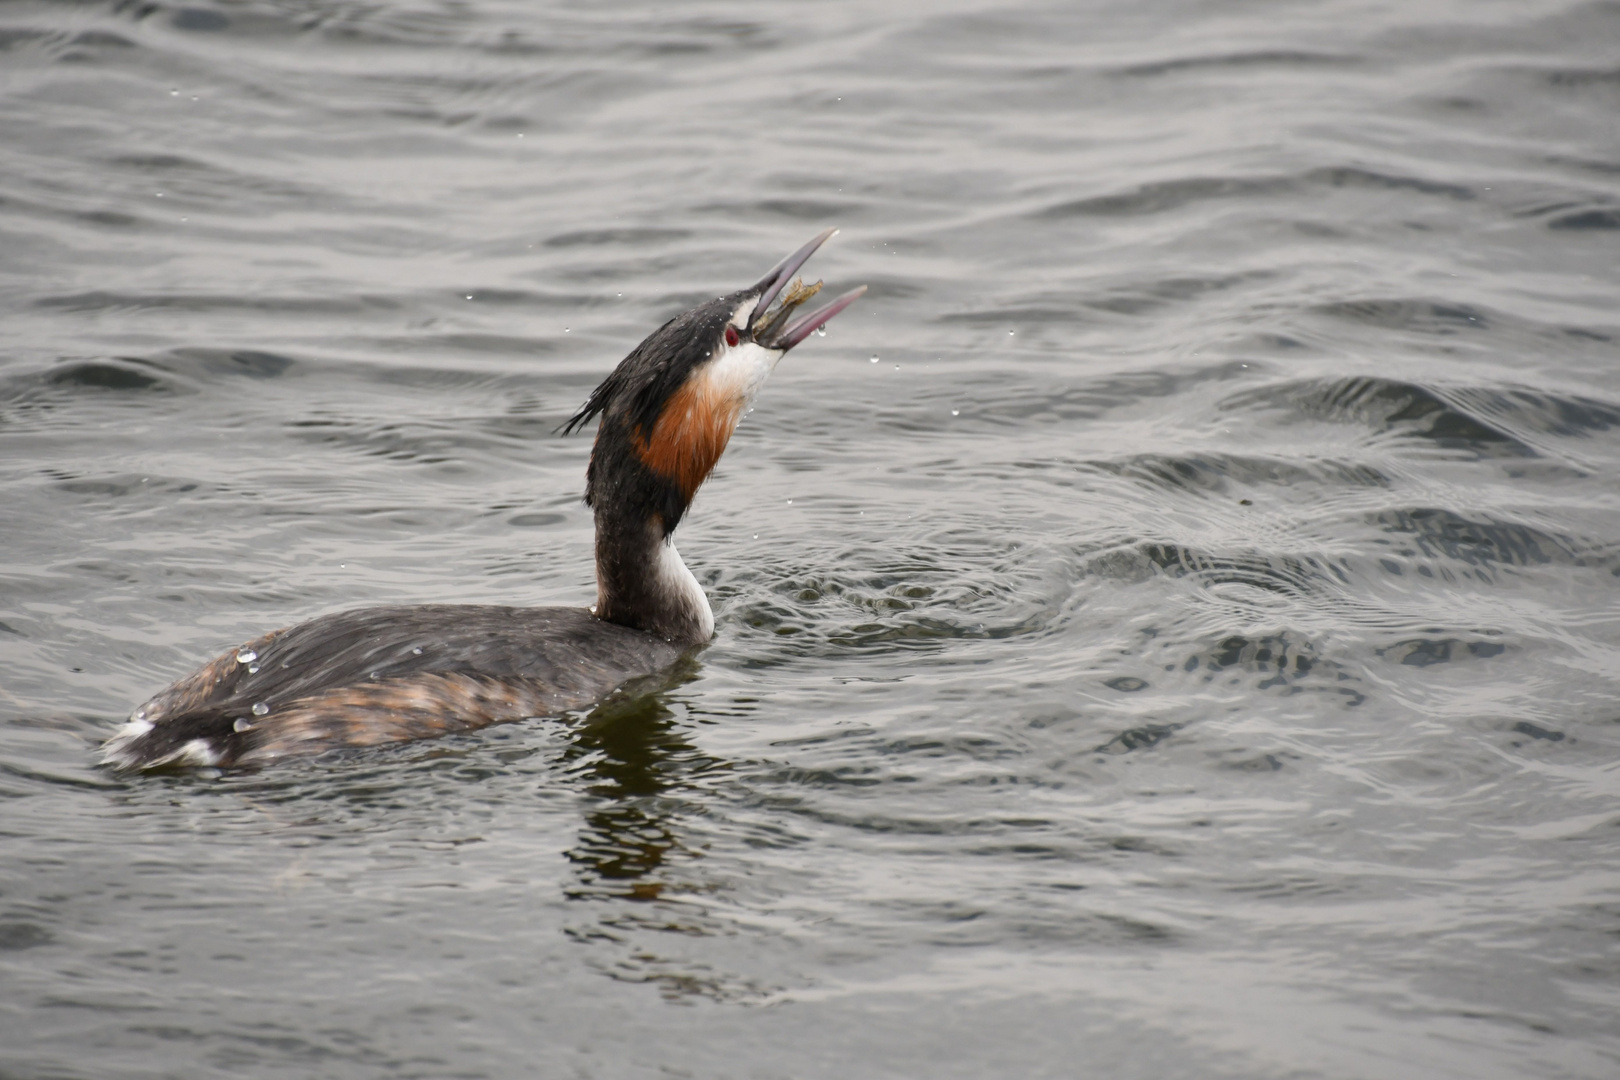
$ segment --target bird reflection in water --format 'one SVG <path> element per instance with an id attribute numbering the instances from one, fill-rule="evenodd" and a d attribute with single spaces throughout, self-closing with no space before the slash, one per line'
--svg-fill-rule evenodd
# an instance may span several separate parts
<path id="1" fill-rule="evenodd" d="M 676 863 L 701 856 L 681 838 L 678 827 L 682 790 L 688 788 L 695 774 L 711 772 L 721 764 L 687 742 L 663 693 L 619 697 L 598 707 L 576 732 L 562 758 L 566 771 L 585 782 L 585 790 L 597 803 L 584 814 L 578 843 L 566 855 L 574 866 L 578 882 L 565 892 L 572 899 L 624 899 L 646 901 L 665 899 L 681 886 L 670 878 Z"/>

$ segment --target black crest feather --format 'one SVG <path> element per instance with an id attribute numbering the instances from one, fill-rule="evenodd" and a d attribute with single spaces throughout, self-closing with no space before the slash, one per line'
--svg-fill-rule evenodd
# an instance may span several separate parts
<path id="1" fill-rule="evenodd" d="M 622 420 L 637 437 L 649 437 L 669 397 L 684 384 L 694 368 L 711 358 L 714 346 L 732 313 L 751 293 L 746 290 L 706 302 L 672 319 L 644 339 L 592 393 L 585 403 L 557 430 L 564 435 L 574 433 L 600 414 L 609 413 Z"/>

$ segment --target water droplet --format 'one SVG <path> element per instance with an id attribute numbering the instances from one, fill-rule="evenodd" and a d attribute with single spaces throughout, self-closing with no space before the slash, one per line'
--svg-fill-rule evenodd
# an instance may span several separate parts
<path id="1" fill-rule="evenodd" d="M 261 667 L 256 663 L 248 664 L 248 672 L 251 674 L 257 674 Z"/>
<path id="2" fill-rule="evenodd" d="M 954 417 L 960 415 L 960 410 L 956 409 L 952 409 L 950 414 Z"/>
<path id="3" fill-rule="evenodd" d="M 262 717 L 269 714 L 271 708 L 264 702 L 257 702 L 252 706 L 251 711 L 254 716 Z"/>
<path id="4" fill-rule="evenodd" d="M 1012 331 L 1008 331 L 1008 335 L 1010 336 L 1014 336 L 1016 332 Z"/>
<path id="5" fill-rule="evenodd" d="M 421 647 L 417 647 L 413 649 L 413 655 L 421 655 L 423 651 Z"/>
<path id="6" fill-rule="evenodd" d="M 145 708 L 140 708 L 134 714 L 133 719 L 138 721 L 143 720 L 146 718 L 147 713 Z"/>
<path id="7" fill-rule="evenodd" d="M 245 732 L 253 729 L 253 724 L 244 718 L 237 718 L 233 724 L 233 730 L 238 733 Z"/>
<path id="8" fill-rule="evenodd" d="M 824 323 L 816 328 L 815 333 L 817 336 L 824 337 L 826 336 L 826 327 Z"/>
<path id="9" fill-rule="evenodd" d="M 257 653 L 250 648 L 243 648 L 238 651 L 235 658 L 239 664 L 247 664 L 257 659 Z"/>
<path id="10" fill-rule="evenodd" d="M 564 333 L 568 333 L 570 332 L 570 328 L 569 327 L 565 327 L 564 329 Z"/>
<path id="11" fill-rule="evenodd" d="M 870 363 L 875 364 L 879 363 L 880 359 L 878 355 L 875 354 L 870 357 Z"/>
<path id="12" fill-rule="evenodd" d="M 792 505 L 794 500 L 790 498 L 786 500 L 786 501 L 788 505 Z"/>
<path id="13" fill-rule="evenodd" d="M 758 532 L 753 534 L 753 539 L 757 540 L 759 536 Z"/>
<path id="14" fill-rule="evenodd" d="M 896 371 L 900 370 L 900 366 L 901 365 L 897 364 L 893 366 Z"/>
<path id="15" fill-rule="evenodd" d="M 466 294 L 465 299 L 469 301 L 473 300 L 473 294 Z"/>
<path id="16" fill-rule="evenodd" d="M 177 88 L 172 88 L 169 92 L 170 96 L 179 96 L 180 92 Z"/>

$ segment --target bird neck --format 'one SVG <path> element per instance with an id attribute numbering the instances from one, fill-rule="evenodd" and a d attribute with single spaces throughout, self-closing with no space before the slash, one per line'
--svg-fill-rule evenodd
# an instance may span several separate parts
<path id="1" fill-rule="evenodd" d="M 674 643 L 693 644 L 707 642 L 713 635 L 714 618 L 703 589 L 682 560 L 658 515 L 640 516 L 599 504 L 595 509 L 596 531 L 595 553 L 598 594 L 595 614 L 600 619 L 651 633 Z"/>

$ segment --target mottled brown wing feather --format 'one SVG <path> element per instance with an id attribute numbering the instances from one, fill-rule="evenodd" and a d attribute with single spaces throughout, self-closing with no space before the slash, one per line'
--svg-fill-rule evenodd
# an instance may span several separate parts
<path id="1" fill-rule="evenodd" d="M 132 724 L 106 744 L 107 761 L 125 769 L 165 764 L 234 764 L 266 761 L 295 754 L 437 736 L 531 716 L 555 715 L 593 703 L 628 681 L 667 669 L 684 650 L 653 635 L 599 620 L 581 609 L 428 605 L 365 609 L 326 616 L 265 635 L 229 651 L 161 692 L 135 711 Z"/>

